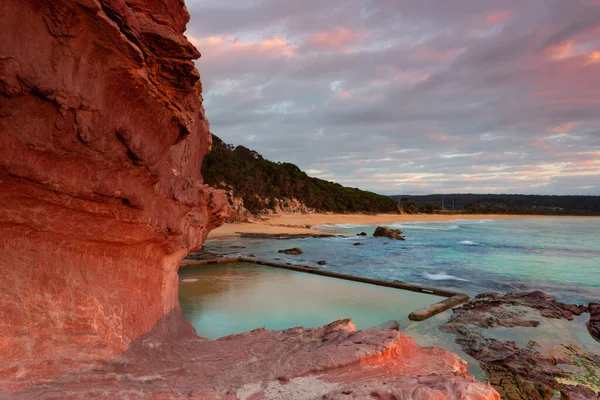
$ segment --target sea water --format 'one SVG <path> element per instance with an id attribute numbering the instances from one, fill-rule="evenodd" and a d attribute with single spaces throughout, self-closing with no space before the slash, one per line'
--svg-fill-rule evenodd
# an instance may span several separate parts
<path id="1" fill-rule="evenodd" d="M 420 285 L 457 290 L 473 296 L 482 292 L 517 292 L 541 290 L 561 301 L 583 304 L 600 300 L 600 219 L 570 218 L 558 219 L 543 218 L 510 220 L 457 220 L 445 222 L 401 223 L 384 225 L 404 231 L 406 241 L 371 237 L 376 225 L 347 224 L 320 227 L 323 231 L 344 233 L 343 237 L 298 239 L 294 240 L 244 239 L 238 238 L 206 242 L 206 251 L 232 256 L 250 256 L 276 261 L 311 265 L 332 271 L 387 280 L 399 280 Z M 248 264 L 236 263 L 180 270 L 180 303 L 185 314 L 201 336 L 213 339 L 262 327 L 278 330 L 297 326 L 316 327 L 343 318 L 352 318 L 360 330 L 394 319 L 400 321 L 400 331 L 412 337 L 421 346 L 437 346 L 452 351 L 468 362 L 469 371 L 477 378 L 486 379 L 478 362 L 461 350 L 453 335 L 438 329 L 452 314 L 452 309 L 421 322 L 409 321 L 406 315 L 422 306 L 438 301 L 438 297 Z M 590 315 L 584 314 L 572 320 L 547 320 L 538 328 L 498 329 L 487 332 L 501 340 L 516 340 L 524 346 L 530 341 L 557 340 L 577 344 L 588 352 L 600 353 L 600 344 L 591 337 L 584 326 Z M 300 247 L 305 253 L 297 256 L 281 254 L 277 250 Z M 315 263 L 325 259 L 328 265 L 320 266 Z M 355 236 L 364 231 L 368 236 Z"/>
<path id="2" fill-rule="evenodd" d="M 376 225 L 345 224 L 318 227 L 325 231 L 343 233 L 346 237 L 296 239 L 283 241 L 264 239 L 230 239 L 206 242 L 205 249 L 219 254 L 253 256 L 264 259 L 318 266 L 316 261 L 325 260 L 327 265 L 318 267 L 332 271 L 387 280 L 399 280 L 410 283 L 460 291 L 473 296 L 482 292 L 519 292 L 540 290 L 561 301 L 583 304 L 593 301 L 600 301 L 600 218 L 533 218 L 509 220 L 456 220 L 444 222 L 398 223 L 384 225 L 404 231 L 406 241 L 401 241 L 371 237 Z M 298 256 L 279 254 L 278 250 L 292 247 L 300 247 L 305 253 Z M 355 236 L 360 232 L 366 232 L 368 237 Z M 354 246 L 358 241 L 364 245 Z"/>

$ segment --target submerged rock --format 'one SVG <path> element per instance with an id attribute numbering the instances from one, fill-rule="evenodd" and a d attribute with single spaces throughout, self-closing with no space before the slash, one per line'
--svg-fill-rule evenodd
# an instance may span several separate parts
<path id="1" fill-rule="evenodd" d="M 317 264 L 320 265 L 327 265 L 327 262 L 324 260 L 320 260 L 322 261 L 318 261 Z"/>
<path id="2" fill-rule="evenodd" d="M 300 255 L 304 253 L 300 248 L 292 248 L 288 249 L 280 250 L 277 252 L 289 255 Z"/>
<path id="3" fill-rule="evenodd" d="M 377 227 L 373 234 L 374 237 L 386 237 L 392 239 L 400 240 L 404 240 L 406 239 L 402 236 L 402 232 L 400 230 L 387 228 L 388 227 Z"/>
<path id="4" fill-rule="evenodd" d="M 395 320 L 390 320 L 376 326 L 375 328 L 378 329 L 384 329 L 399 330 L 400 326 L 399 322 Z"/>
<path id="5" fill-rule="evenodd" d="M 365 232 L 360 232 L 362 233 L 358 233 L 357 236 L 367 236 L 367 233 Z"/>
<path id="6" fill-rule="evenodd" d="M 528 293 L 510 294 L 488 293 L 480 294 L 468 303 L 453 310 L 453 317 L 439 329 L 455 333 L 457 341 L 465 352 L 481 362 L 481 366 L 488 375 L 491 384 L 501 394 L 503 399 L 515 400 L 526 399 L 554 399 L 555 392 L 562 392 L 562 399 L 594 399 L 600 391 L 600 365 L 597 354 L 588 353 L 574 343 L 570 343 L 566 337 L 564 341 L 544 339 L 542 333 L 535 335 L 536 339 L 522 342 L 511 340 L 502 340 L 494 336 L 494 329 L 502 328 L 503 336 L 518 337 L 507 332 L 507 328 L 529 328 L 542 329 L 541 325 L 548 320 L 564 319 L 569 321 L 586 311 L 586 307 L 558 302 L 540 291 Z M 555 336 L 553 324 L 545 323 L 551 328 L 550 336 Z M 557 365 L 565 365 L 570 367 L 562 368 Z"/>
<path id="7" fill-rule="evenodd" d="M 352 245 L 357 246 L 361 246 L 364 244 L 360 242 L 357 242 Z"/>

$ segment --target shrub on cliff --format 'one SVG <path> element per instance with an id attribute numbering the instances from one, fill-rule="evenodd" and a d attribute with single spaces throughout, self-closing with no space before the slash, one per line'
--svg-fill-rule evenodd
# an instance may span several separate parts
<path id="1" fill-rule="evenodd" d="M 296 199 L 313 209 L 325 212 L 366 212 L 371 213 L 388 212 L 398 212 L 398 204 L 388 197 L 312 177 L 303 172 L 295 164 L 267 161 L 258 153 L 243 146 L 236 147 L 225 143 L 213 134 L 213 149 L 205 158 L 202 167 L 202 173 L 206 183 L 216 188 L 232 188 L 236 197 L 243 199 L 245 207 L 251 212 L 257 214 L 274 207 L 275 199 Z"/>

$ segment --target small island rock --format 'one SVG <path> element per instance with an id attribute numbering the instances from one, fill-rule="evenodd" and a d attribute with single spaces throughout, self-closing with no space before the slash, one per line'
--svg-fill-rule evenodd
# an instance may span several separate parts
<path id="1" fill-rule="evenodd" d="M 400 240 L 404 240 L 406 239 L 402 236 L 402 232 L 400 230 L 387 228 L 388 227 L 377 227 L 374 233 L 373 234 L 374 237 L 386 237 L 392 239 Z"/>
<path id="2" fill-rule="evenodd" d="M 360 232 L 362 233 L 358 233 L 357 236 L 367 236 L 367 233 L 365 232 Z"/>
<path id="3" fill-rule="evenodd" d="M 357 242 L 352 245 L 357 246 L 361 246 L 364 244 L 360 242 Z"/>
<path id="4" fill-rule="evenodd" d="M 318 261 L 317 264 L 320 265 L 327 265 L 327 262 L 324 260 L 320 260 L 322 261 Z"/>

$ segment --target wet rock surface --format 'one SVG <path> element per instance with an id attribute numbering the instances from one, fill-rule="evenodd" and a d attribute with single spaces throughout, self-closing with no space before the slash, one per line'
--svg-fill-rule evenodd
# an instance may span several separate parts
<path id="1" fill-rule="evenodd" d="M 600 303 L 590 303 L 588 307 L 590 315 L 589 321 L 587 325 L 588 330 L 592 336 L 598 340 L 600 340 Z"/>
<path id="2" fill-rule="evenodd" d="M 520 337 L 516 332 L 511 334 L 507 329 L 554 329 L 549 321 L 562 319 L 570 321 L 575 317 L 585 312 L 588 307 L 558 302 L 541 292 L 514 294 L 483 293 L 477 296 L 471 301 L 453 310 L 453 316 L 440 329 L 456 334 L 456 340 L 466 353 L 481 362 L 481 366 L 488 375 L 491 385 L 498 390 L 503 399 L 595 399 L 600 391 L 600 366 L 598 354 L 588 352 L 567 338 L 550 340 L 544 337 L 540 330 L 539 340 L 530 340 L 526 342 L 515 340 L 502 340 L 499 336 Z"/>
<path id="3" fill-rule="evenodd" d="M 392 239 L 400 240 L 404 240 L 406 239 L 402 236 L 402 232 L 400 230 L 387 228 L 388 227 L 377 227 L 373 234 L 374 237 L 384 237 Z"/>

